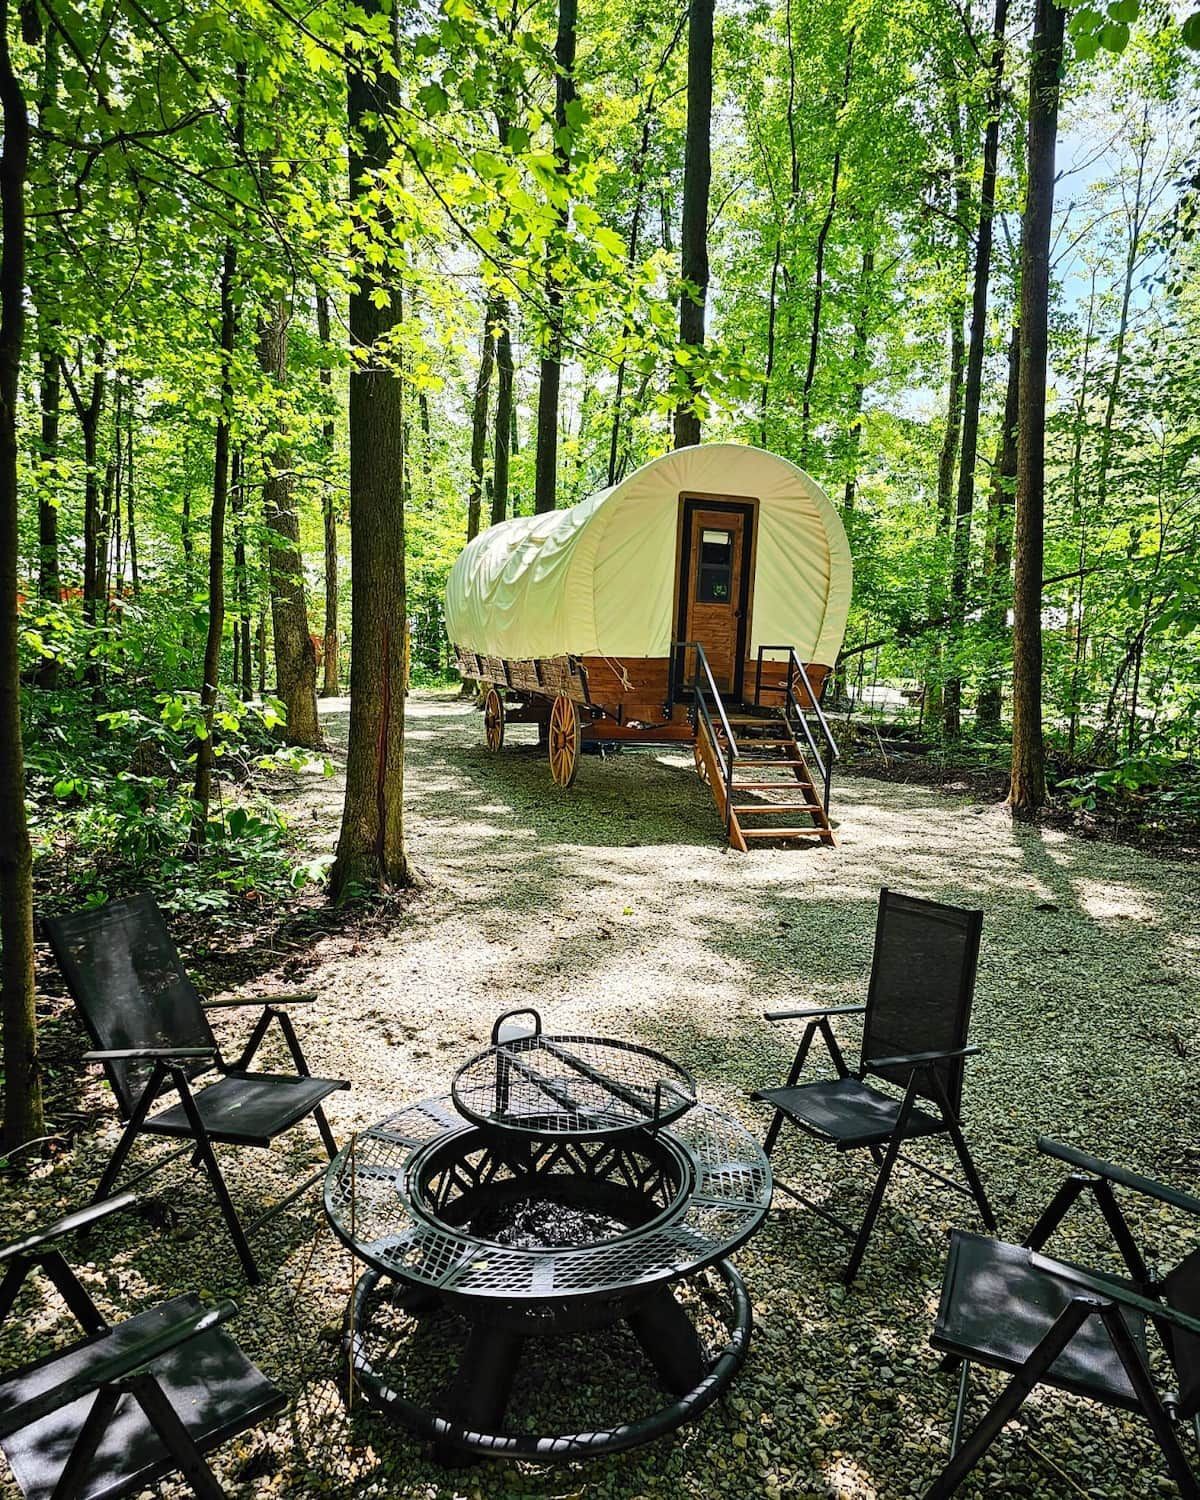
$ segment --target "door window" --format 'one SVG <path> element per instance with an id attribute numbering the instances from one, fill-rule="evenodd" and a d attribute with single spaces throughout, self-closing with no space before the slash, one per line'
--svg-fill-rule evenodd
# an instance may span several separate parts
<path id="1" fill-rule="evenodd" d="M 734 535 L 732 531 L 705 528 L 701 530 L 696 598 L 698 603 L 713 604 L 727 604 L 731 602 L 732 588 Z"/>

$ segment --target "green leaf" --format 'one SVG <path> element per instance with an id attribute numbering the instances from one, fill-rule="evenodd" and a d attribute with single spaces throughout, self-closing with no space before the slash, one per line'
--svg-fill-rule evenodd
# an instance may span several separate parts
<path id="1" fill-rule="evenodd" d="M 1193 49 L 1200 50 L 1200 10 L 1186 18 L 1181 27 L 1181 38 L 1186 46 Z"/>
<path id="2" fill-rule="evenodd" d="M 1131 23 L 1138 18 L 1139 10 L 1139 0 L 1111 0 L 1107 7 L 1108 16 L 1114 21 L 1120 23 Z"/>
<path id="3" fill-rule="evenodd" d="M 417 98 L 427 116 L 431 118 L 445 113 L 449 106 L 449 98 L 447 92 L 440 84 L 430 83 L 417 90 Z"/>
<path id="4" fill-rule="evenodd" d="M 1128 42 L 1130 33 L 1128 25 L 1121 23 L 1108 23 L 1101 28 L 1098 37 L 1100 45 L 1110 52 L 1117 54 L 1122 53 Z"/>
<path id="5" fill-rule="evenodd" d="M 1085 61 L 1090 59 L 1096 55 L 1099 49 L 1099 41 L 1096 35 L 1092 33 L 1088 33 L 1076 37 L 1074 44 L 1075 56 L 1079 59 Z"/>

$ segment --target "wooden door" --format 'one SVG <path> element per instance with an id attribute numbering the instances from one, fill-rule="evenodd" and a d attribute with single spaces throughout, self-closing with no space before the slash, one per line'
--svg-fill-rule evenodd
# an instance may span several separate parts
<path id="1" fill-rule="evenodd" d="M 702 644 L 718 688 L 724 693 L 740 696 L 745 652 L 753 512 L 750 506 L 686 499 L 682 535 L 680 590 L 680 624 L 684 639 Z M 695 666 L 689 662 L 687 668 L 689 680 Z"/>

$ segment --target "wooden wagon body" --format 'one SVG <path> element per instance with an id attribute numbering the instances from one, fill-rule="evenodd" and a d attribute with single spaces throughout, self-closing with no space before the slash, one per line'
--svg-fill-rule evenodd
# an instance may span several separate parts
<path id="1" fill-rule="evenodd" d="M 757 741 L 774 725 L 785 740 L 796 740 L 796 762 L 821 758 L 820 736 L 828 733 L 818 702 L 843 637 L 852 577 L 848 544 L 837 512 L 815 481 L 784 459 L 740 444 L 712 444 L 670 452 L 572 509 L 514 520 L 492 527 L 468 545 L 454 566 L 447 589 L 447 627 L 463 677 L 489 685 L 484 712 L 488 744 L 499 749 L 505 721 L 537 722 L 548 745 L 553 777 L 560 786 L 572 783 L 580 750 L 587 744 L 695 742 L 697 766 L 712 783 L 728 827 L 738 748 L 735 720 Z M 811 734 L 795 716 L 815 715 Z M 742 848 L 734 817 L 730 840 Z"/>

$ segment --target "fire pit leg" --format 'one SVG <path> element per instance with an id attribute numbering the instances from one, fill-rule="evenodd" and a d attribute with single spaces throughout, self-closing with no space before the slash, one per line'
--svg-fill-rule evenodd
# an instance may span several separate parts
<path id="1" fill-rule="evenodd" d="M 453 1423 L 473 1432 L 493 1432 L 502 1427 L 515 1374 L 526 1336 L 516 1331 L 477 1322 L 472 1325 L 465 1350 L 447 1397 L 447 1415 Z M 479 1455 L 440 1441 L 434 1448 L 435 1461 L 446 1466 L 459 1466 L 478 1461 Z"/>
<path id="2" fill-rule="evenodd" d="M 707 1372 L 707 1362 L 694 1325 L 669 1288 L 662 1286 L 626 1316 L 628 1324 L 668 1391 L 675 1396 L 685 1395 L 699 1385 Z"/>

